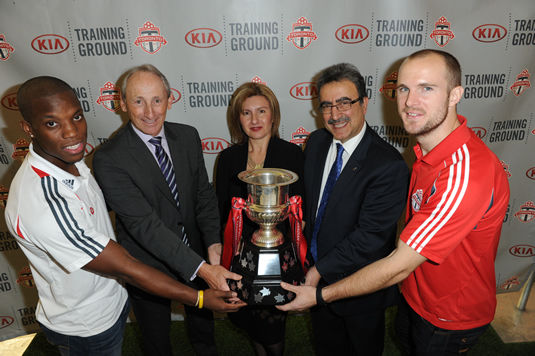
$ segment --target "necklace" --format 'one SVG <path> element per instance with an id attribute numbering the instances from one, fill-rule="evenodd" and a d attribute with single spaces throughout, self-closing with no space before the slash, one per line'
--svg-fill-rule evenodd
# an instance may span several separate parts
<path id="1" fill-rule="evenodd" d="M 249 166 L 253 169 L 262 169 L 264 164 L 264 161 L 263 161 L 259 164 L 255 163 L 249 154 L 248 157 L 247 161 Z"/>

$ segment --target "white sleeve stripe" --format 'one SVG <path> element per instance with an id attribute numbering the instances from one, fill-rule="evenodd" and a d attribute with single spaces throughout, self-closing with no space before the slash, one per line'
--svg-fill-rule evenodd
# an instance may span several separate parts
<path id="1" fill-rule="evenodd" d="M 84 230 L 80 228 L 77 222 L 74 218 L 65 199 L 59 194 L 57 183 L 55 179 L 49 176 L 46 176 L 41 179 L 43 191 L 46 199 L 58 226 L 62 231 L 65 237 L 75 246 L 93 258 L 95 258 L 105 247 L 90 237 L 86 236 Z"/>
<path id="2" fill-rule="evenodd" d="M 453 164 L 450 168 L 450 174 L 448 178 L 447 190 L 442 194 L 442 199 L 428 219 L 413 233 L 407 242 L 414 249 L 419 253 L 426 245 L 440 230 L 449 220 L 456 211 L 466 193 L 470 175 L 470 155 L 465 144 L 456 153 L 452 155 Z M 453 189 L 451 188 L 454 180 Z M 445 200 L 446 204 L 442 206 Z"/>

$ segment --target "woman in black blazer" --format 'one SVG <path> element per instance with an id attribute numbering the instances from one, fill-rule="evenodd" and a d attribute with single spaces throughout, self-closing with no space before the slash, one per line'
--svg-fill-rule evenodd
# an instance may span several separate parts
<path id="1" fill-rule="evenodd" d="M 249 82 L 241 85 L 233 94 L 227 117 L 230 131 L 232 146 L 222 151 L 218 159 L 216 175 L 216 190 L 219 201 L 219 207 L 221 223 L 225 224 L 231 208 L 231 202 L 233 197 L 247 198 L 247 185 L 236 177 L 241 171 L 261 168 L 277 168 L 286 169 L 294 172 L 301 178 L 289 187 L 289 196 L 297 195 L 304 196 L 303 176 L 304 172 L 304 155 L 300 147 L 279 138 L 280 110 L 278 101 L 274 94 L 266 85 Z M 235 313 L 228 314 L 229 318 L 234 324 L 247 331 L 252 339 L 258 355 L 282 355 L 284 348 L 284 338 L 287 313 L 280 311 L 273 306 L 248 306 Z M 243 218 L 243 238 L 250 238 L 258 226 L 247 218 L 244 213 Z M 288 230 L 288 220 L 276 227 L 284 233 Z"/>

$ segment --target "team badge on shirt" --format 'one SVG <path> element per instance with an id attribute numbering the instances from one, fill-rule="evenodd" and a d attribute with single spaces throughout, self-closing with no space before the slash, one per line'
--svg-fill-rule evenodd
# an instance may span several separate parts
<path id="1" fill-rule="evenodd" d="M 420 209 L 423 197 L 423 191 L 422 189 L 418 189 L 412 196 L 412 201 L 411 199 L 412 205 L 412 209 L 413 207 L 414 212 L 418 212 Z"/>

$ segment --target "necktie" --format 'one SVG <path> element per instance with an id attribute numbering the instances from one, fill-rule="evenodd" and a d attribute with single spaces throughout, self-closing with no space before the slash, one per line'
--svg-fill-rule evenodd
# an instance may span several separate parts
<path id="1" fill-rule="evenodd" d="M 173 167 L 169 158 L 162 146 L 161 143 L 162 138 L 159 135 L 150 139 L 149 142 L 155 146 L 157 160 L 165 179 L 167 182 L 178 207 L 180 206 L 177 187 L 175 173 Z M 183 242 L 187 245 L 189 245 L 183 224 L 182 229 L 182 236 Z"/>
<path id="2" fill-rule="evenodd" d="M 322 221 L 329 198 L 333 188 L 340 174 L 342 167 L 343 162 L 342 157 L 344 150 L 343 146 L 339 143 L 337 143 L 337 155 L 336 160 L 333 164 L 329 173 L 325 186 L 315 221 L 314 226 L 311 243 L 311 253 L 313 258 L 316 263 L 318 259 L 317 254 L 317 237 Z"/>

